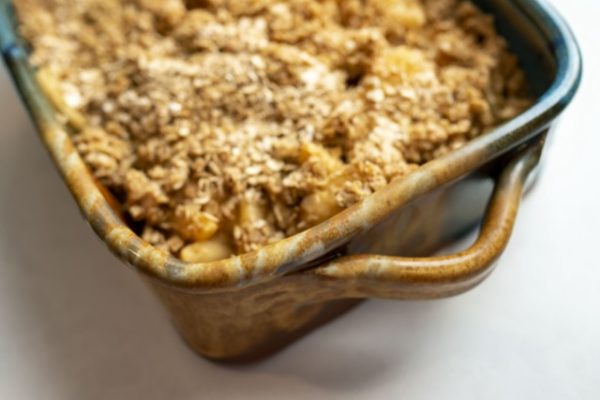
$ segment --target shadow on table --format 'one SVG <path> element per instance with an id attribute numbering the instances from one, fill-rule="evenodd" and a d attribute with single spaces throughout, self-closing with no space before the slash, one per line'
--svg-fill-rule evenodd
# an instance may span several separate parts
<path id="1" fill-rule="evenodd" d="M 404 335 L 414 335 L 413 327 L 426 325 L 435 307 L 429 304 L 395 304 L 393 319 L 405 319 L 406 330 L 381 333 L 382 318 L 376 311 L 383 303 L 367 304 L 352 312 L 373 325 L 360 326 L 356 319 L 347 316 L 320 330 L 267 361 L 253 366 L 229 367 L 212 364 L 193 354 L 176 335 L 157 301 L 149 293 L 134 272 L 126 270 L 104 247 L 84 221 L 30 125 L 24 121 L 17 132 L 6 133 L 0 154 L 9 156 L 0 193 L 3 207 L 0 211 L 0 229 L 5 230 L 8 267 L 16 269 L 7 272 L 19 306 L 19 319 L 34 332 L 23 350 L 34 368 L 39 368 L 62 393 L 62 398 L 143 398 L 148 399 L 208 397 L 280 398 L 289 394 L 289 387 L 310 387 L 333 395 L 378 385 L 391 363 L 404 362 L 374 351 L 381 341 L 396 342 L 402 348 Z M 19 109 L 17 117 L 7 108 L 0 110 L 0 121 L 12 118 L 27 119 Z M 369 328 L 378 331 L 378 341 L 368 341 L 364 334 Z M 9 92 L 7 82 L 0 78 L 0 94 Z M 402 351 L 409 358 L 414 350 L 407 348 Z M 426 330 L 418 334 L 426 341 L 429 335 Z"/>

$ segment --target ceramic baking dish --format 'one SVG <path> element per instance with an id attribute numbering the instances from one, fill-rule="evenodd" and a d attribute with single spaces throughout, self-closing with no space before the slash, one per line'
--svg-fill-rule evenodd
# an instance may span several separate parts
<path id="1" fill-rule="evenodd" d="M 508 242 L 524 187 L 538 165 L 545 141 L 557 118 L 572 98 L 580 82 L 581 60 L 576 42 L 562 18 L 547 4 L 537 0 L 496 0 L 476 1 L 484 10 L 495 15 L 498 28 L 520 58 L 536 101 L 528 111 L 493 131 L 474 140 L 462 148 L 427 164 L 356 205 L 314 228 L 252 253 L 209 264 L 187 264 L 161 252 L 139 238 L 111 208 L 111 195 L 96 184 L 71 142 L 68 131 L 36 84 L 35 72 L 27 60 L 27 48 L 18 37 L 9 0 L 0 0 L 0 45 L 6 63 L 47 148 L 87 221 L 112 252 L 139 272 L 168 309 L 176 326 L 192 348 L 207 357 L 226 360 L 255 358 L 273 351 L 366 298 L 429 299 L 459 294 L 473 287 L 486 278 Z M 479 238 L 469 249 L 450 256 L 426 257 L 442 246 L 451 243 L 483 220 Z"/>

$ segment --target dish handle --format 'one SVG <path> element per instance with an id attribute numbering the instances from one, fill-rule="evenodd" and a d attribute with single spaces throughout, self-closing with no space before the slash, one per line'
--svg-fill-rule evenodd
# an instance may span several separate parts
<path id="1" fill-rule="evenodd" d="M 522 195 L 528 178 L 539 162 L 544 142 L 544 134 L 541 139 L 528 146 L 514 157 L 506 166 L 497 179 L 494 191 L 488 206 L 478 238 L 472 246 L 464 251 L 451 255 L 422 258 L 410 258 L 374 255 L 360 255 L 346 256 L 304 273 L 302 279 L 308 279 L 312 285 L 317 285 L 326 290 L 320 291 L 321 298 L 326 297 L 330 299 L 349 298 L 424 299 L 440 298 L 462 293 L 482 282 L 492 271 L 495 262 L 504 251 L 509 241 L 515 222 Z"/>

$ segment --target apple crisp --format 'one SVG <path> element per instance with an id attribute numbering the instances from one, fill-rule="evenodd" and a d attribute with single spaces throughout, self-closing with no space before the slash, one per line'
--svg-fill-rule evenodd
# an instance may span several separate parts
<path id="1" fill-rule="evenodd" d="M 449 0 L 20 0 L 14 2 L 21 22 L 21 33 L 32 46 L 31 61 L 38 69 L 38 81 L 70 127 L 75 145 L 95 177 L 119 199 L 127 219 L 145 240 L 189 262 L 210 261 L 253 250 L 306 229 L 325 220 L 427 162 L 454 149 L 523 111 L 531 103 L 516 58 L 508 52 L 505 40 L 496 33 L 493 19 L 467 1 Z"/>

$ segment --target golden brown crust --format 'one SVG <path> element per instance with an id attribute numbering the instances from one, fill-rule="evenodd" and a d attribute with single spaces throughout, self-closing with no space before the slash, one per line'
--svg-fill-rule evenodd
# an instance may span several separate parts
<path id="1" fill-rule="evenodd" d="M 467 1 L 455 0 L 216 0 L 194 1 L 170 0 L 21 0 L 15 3 L 22 23 L 22 34 L 33 44 L 32 62 L 39 66 L 48 87 L 59 95 L 54 102 L 77 130 L 73 137 L 78 149 L 98 179 L 122 199 L 125 212 L 144 226 L 143 238 L 177 255 L 205 254 L 192 244 L 210 240 L 211 247 L 233 246 L 237 254 L 252 250 L 317 224 L 426 162 L 458 147 L 525 109 L 530 103 L 517 62 L 495 31 L 492 20 Z"/>

